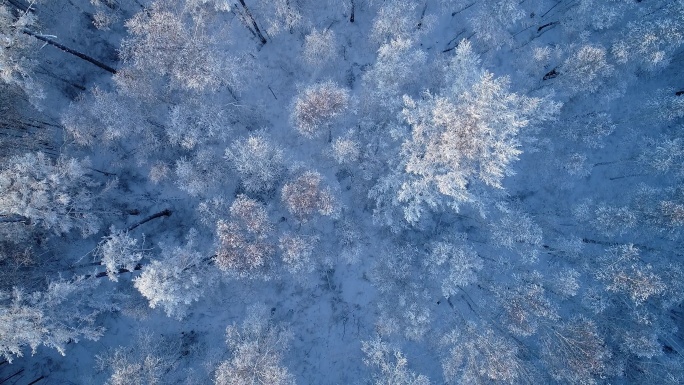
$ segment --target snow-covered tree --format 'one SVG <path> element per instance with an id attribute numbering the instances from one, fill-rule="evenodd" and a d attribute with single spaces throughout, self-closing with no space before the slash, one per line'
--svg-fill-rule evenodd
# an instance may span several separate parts
<path id="1" fill-rule="evenodd" d="M 100 263 L 106 267 L 107 274 L 110 280 L 114 281 L 118 281 L 118 273 L 121 268 L 132 272 L 136 267 L 141 259 L 145 257 L 144 238 L 140 245 L 137 239 L 131 237 L 127 231 L 123 230 L 119 230 L 114 227 L 110 228 L 110 234 L 103 238 L 97 247 L 95 254 L 102 259 Z"/>
<path id="2" fill-rule="evenodd" d="M 265 22 L 266 33 L 272 37 L 276 36 L 284 31 L 292 33 L 294 29 L 304 24 L 305 19 L 298 4 L 302 2 L 294 2 L 290 0 L 270 0 L 268 1 L 257 1 L 254 5 L 254 12 L 260 21 Z"/>
<path id="3" fill-rule="evenodd" d="M 460 289 L 476 282 L 478 273 L 483 267 L 483 261 L 474 249 L 464 244 L 456 244 L 449 242 L 435 242 L 431 247 L 430 253 L 424 261 L 430 271 L 431 275 L 441 281 L 441 287 L 442 295 L 447 298 L 457 293 Z"/>
<path id="4" fill-rule="evenodd" d="M 487 109 L 502 108 L 506 109 L 507 100 L 512 108 L 523 106 L 513 98 L 508 98 L 505 82 L 495 79 L 490 75 L 482 78 L 481 83 L 474 87 L 474 94 L 464 94 L 462 98 L 463 105 L 456 105 L 446 98 L 426 94 L 423 101 L 406 100 L 405 116 L 407 121 L 412 127 L 412 138 L 405 143 L 406 171 L 417 176 L 425 183 L 434 184 L 438 191 L 459 201 L 467 200 L 466 186 L 469 179 L 476 178 L 493 187 L 501 187 L 501 178 L 512 173 L 508 166 L 520 153 L 516 135 L 520 127 L 525 125 L 525 117 L 516 119 L 516 112 L 492 111 Z M 417 182 L 408 184 L 404 189 L 417 188 L 422 184 Z M 417 192 L 405 191 L 406 199 L 411 199 Z M 496 120 L 509 118 L 513 121 L 497 122 Z M 487 119 L 493 119 L 493 124 L 488 124 Z M 498 99 L 506 104 L 501 105 Z"/>
<path id="5" fill-rule="evenodd" d="M 259 384 L 282 385 L 295 385 L 294 377 L 282 363 L 285 352 L 292 337 L 290 332 L 285 326 L 273 323 L 265 306 L 254 305 L 248 308 L 245 319 L 239 327 L 234 324 L 226 328 L 226 341 L 231 353 L 231 358 L 222 362 L 215 371 L 214 384 L 219 385 L 254 385 Z"/>
<path id="6" fill-rule="evenodd" d="M 642 333 L 629 330 L 629 331 L 626 330 L 622 336 L 622 348 L 628 352 L 633 354 L 642 359 L 649 359 L 663 355 L 663 344 L 658 339 L 658 330 L 654 330 L 652 329 L 646 333 Z"/>
<path id="7" fill-rule="evenodd" d="M 95 197 L 93 190 L 100 185 L 87 174 L 88 161 L 64 157 L 53 160 L 43 153 L 38 152 L 10 158 L 0 171 L 0 218 L 5 221 L 30 223 L 53 231 L 58 234 L 63 234 L 77 228 L 84 237 L 95 233 L 99 230 L 100 220 L 97 215 L 94 203 Z"/>
<path id="8" fill-rule="evenodd" d="M 316 264 L 312 259 L 314 249 L 318 241 L 318 237 L 314 236 L 306 236 L 289 233 L 285 233 L 279 237 L 279 248 L 282 254 L 282 258 L 286 267 L 292 274 L 309 273 L 315 269 Z"/>
<path id="9" fill-rule="evenodd" d="M 336 235 L 335 237 L 339 246 L 340 256 L 342 260 L 349 264 L 355 264 L 359 261 L 365 249 L 364 234 L 362 234 L 360 226 L 348 219 L 343 219 L 336 222 Z"/>
<path id="10" fill-rule="evenodd" d="M 638 214 L 639 224 L 666 236 L 670 239 L 679 239 L 682 235 L 682 229 L 684 226 L 684 190 L 676 186 L 668 188 L 656 188 L 643 185 L 639 186 L 634 197 L 634 212 L 631 212 L 634 219 L 630 224 L 634 227 L 636 223 L 637 212 Z"/>
<path id="11" fill-rule="evenodd" d="M 194 14 L 198 14 L 203 16 L 203 12 L 227 12 L 231 11 L 231 2 L 227 0 L 185 0 L 184 3 L 185 8 L 189 10 Z"/>
<path id="12" fill-rule="evenodd" d="M 281 198 L 287 210 L 299 220 L 304 222 L 310 219 L 316 214 L 327 216 L 334 216 L 338 213 L 339 209 L 337 201 L 329 187 L 323 185 L 323 178 L 319 173 L 312 171 L 306 171 L 290 182 L 285 183 L 281 192 Z"/>
<path id="13" fill-rule="evenodd" d="M 360 142 L 349 135 L 343 137 L 339 137 L 332 141 L 331 154 L 334 160 L 341 165 L 350 165 L 355 163 L 360 159 L 361 153 L 361 146 Z"/>
<path id="14" fill-rule="evenodd" d="M 76 101 L 72 102 L 69 107 L 62 116 L 62 123 L 70 139 L 80 146 L 111 145 L 123 139 L 128 139 L 132 136 L 143 138 L 150 135 L 149 126 L 145 121 L 144 114 L 132 99 L 114 92 L 107 92 L 95 86 L 89 93 L 79 95 Z M 146 140 L 147 144 L 153 141 Z"/>
<path id="15" fill-rule="evenodd" d="M 670 88 L 667 89 L 659 90 L 656 95 L 649 103 L 649 107 L 653 109 L 656 115 L 660 118 L 669 121 L 673 121 L 676 119 L 680 119 L 684 117 L 684 99 L 682 93 L 677 90 Z M 676 141 L 681 142 L 681 139 L 675 139 Z"/>
<path id="16" fill-rule="evenodd" d="M 469 185 L 478 182 L 491 187 L 502 188 L 502 178 L 514 174 L 510 164 L 518 158 L 522 141 L 520 137 L 540 122 L 552 119 L 560 106 L 552 102 L 511 93 L 508 79 L 496 77 L 482 68 L 469 42 L 464 40 L 459 45 L 448 67 L 448 87 L 444 88 L 440 96 L 425 92 L 421 100 L 405 97 L 404 118 L 412 130 L 402 145 L 400 169 L 401 187 L 397 194 L 398 203 L 404 207 L 405 217 L 409 223 L 417 223 L 426 208 L 435 209 L 445 205 L 457 210 L 462 203 L 473 202 L 478 198 L 470 192 Z"/>
<path id="17" fill-rule="evenodd" d="M 606 49 L 599 45 L 594 45 L 586 44 L 578 47 L 573 52 L 564 62 L 560 67 L 558 71 L 564 82 L 565 86 L 577 92 L 587 92 L 591 93 L 597 91 L 614 71 L 613 66 L 608 63 L 606 59 L 607 55 Z"/>
<path id="18" fill-rule="evenodd" d="M 157 161 L 149 167 L 150 169 L 148 174 L 148 178 L 152 183 L 157 184 L 162 182 L 168 179 L 171 172 L 170 168 L 168 164 L 162 161 Z"/>
<path id="19" fill-rule="evenodd" d="M 593 111 L 586 114 L 573 116 L 563 122 L 566 128 L 562 133 L 562 136 L 573 141 L 593 149 L 602 148 L 606 145 L 606 138 L 614 132 L 617 126 L 614 122 L 612 116 L 606 112 L 597 112 Z"/>
<path id="20" fill-rule="evenodd" d="M 672 54 L 684 43 L 684 4 L 678 0 L 661 3 L 657 2 L 647 9 L 643 16 L 634 21 L 630 21 L 624 31 L 620 35 L 621 39 L 615 42 L 611 51 L 620 64 L 633 63 L 648 70 L 656 70 L 664 67 L 670 63 Z"/>
<path id="21" fill-rule="evenodd" d="M 23 274 L 18 273 L 28 267 L 32 267 L 39 259 L 36 252 L 39 246 L 34 243 L 37 238 L 40 242 L 41 238 L 36 236 L 32 228 L 15 223 L 4 223 L 0 222 L 0 291 L 8 291 L 17 286 L 31 286 L 30 280 Z"/>
<path id="22" fill-rule="evenodd" d="M 600 260 L 600 265 L 595 272 L 597 278 L 605 282 L 607 291 L 626 294 L 632 300 L 635 305 L 640 305 L 652 297 L 661 295 L 664 291 L 666 286 L 658 272 L 652 265 L 644 262 L 640 257 L 640 250 L 631 244 L 610 247 L 607 252 Z"/>
<path id="23" fill-rule="evenodd" d="M 334 119 L 340 115 L 347 109 L 349 102 L 349 94 L 347 90 L 339 86 L 332 81 L 323 82 L 315 84 L 304 89 L 294 100 L 291 118 L 292 123 L 299 133 L 308 138 L 313 138 L 321 135 L 327 131 Z"/>
<path id="24" fill-rule="evenodd" d="M 381 299 L 378 305 L 380 314 L 376 323 L 377 330 L 384 336 L 388 336 L 398 334 L 412 341 L 421 341 L 430 330 L 433 317 L 429 303 L 431 296 L 424 282 L 425 276 L 421 274 L 421 264 L 418 260 L 421 256 L 416 249 L 410 246 L 394 247 L 383 251 L 369 273 L 368 278 L 381 294 Z"/>
<path id="25" fill-rule="evenodd" d="M 157 385 L 162 383 L 161 378 L 164 373 L 164 369 L 169 366 L 159 357 L 153 354 L 137 357 L 129 352 L 122 348 L 117 350 L 109 356 L 99 358 L 104 361 L 101 365 L 112 371 L 112 372 L 105 385 Z"/>
<path id="26" fill-rule="evenodd" d="M 93 15 L 93 24 L 97 29 L 105 31 L 109 31 L 111 26 L 120 21 L 120 17 L 116 13 L 111 11 L 107 9 L 107 7 L 102 5 L 100 1 L 93 1 L 93 3 L 100 3 L 95 5 L 97 10 Z"/>
<path id="27" fill-rule="evenodd" d="M 530 216 L 518 210 L 507 207 L 504 205 L 497 205 L 502 214 L 501 218 L 497 222 L 492 221 L 491 230 L 491 236 L 493 244 L 516 252 L 521 256 L 523 261 L 530 263 L 536 261 L 542 242 L 542 229 Z"/>
<path id="28" fill-rule="evenodd" d="M 653 143 L 651 148 L 647 148 L 641 156 L 642 161 L 659 173 L 665 173 L 673 171 L 677 175 L 684 174 L 684 170 L 681 170 L 682 159 L 684 161 L 684 140 L 681 138 L 676 138 L 672 139 L 665 139 L 657 141 L 648 141 Z M 684 104 L 681 109 L 683 115 L 684 113 Z"/>
<path id="29" fill-rule="evenodd" d="M 303 54 L 304 61 L 308 64 L 314 67 L 320 67 L 334 59 L 337 54 L 337 45 L 335 33 L 331 29 L 318 30 L 314 28 L 305 38 Z"/>
<path id="30" fill-rule="evenodd" d="M 582 32 L 591 29 L 598 31 L 606 30 L 613 27 L 630 11 L 636 6 L 635 2 L 620 0 L 580 0 L 575 6 L 570 8 L 565 16 L 561 21 L 562 25 L 571 32 Z"/>
<path id="31" fill-rule="evenodd" d="M 223 178 L 225 171 L 224 167 L 219 155 L 208 148 L 198 150 L 192 158 L 182 157 L 176 161 L 175 173 L 177 178 L 176 183 L 180 189 L 186 192 L 192 196 L 209 196 L 214 189 Z"/>
<path id="32" fill-rule="evenodd" d="M 442 362 L 444 376 L 449 384 L 481 384 L 494 382 L 508 384 L 513 384 L 529 380 L 529 370 L 521 357 L 521 353 L 515 342 L 497 333 L 489 325 L 480 325 L 469 323 L 461 330 L 455 330 L 449 333 L 440 342 L 448 349 Z"/>
<path id="33" fill-rule="evenodd" d="M 46 290 L 28 293 L 16 288 L 10 293 L 0 291 L 0 356 L 12 363 L 13 358 L 23 356 L 23 346 L 30 346 L 33 355 L 40 345 L 55 349 L 64 356 L 68 342 L 77 342 L 81 339 L 98 340 L 103 334 L 104 328 L 95 325 L 96 318 L 104 311 L 115 310 L 115 305 L 106 302 L 110 300 L 106 294 L 94 299 L 92 290 L 99 282 L 95 280 L 78 278 L 68 281 L 63 280 L 50 282 Z"/>
<path id="34" fill-rule="evenodd" d="M 609 372 L 610 361 L 612 354 L 599 334 L 596 324 L 583 316 L 577 316 L 569 321 L 551 326 L 546 334 L 542 339 L 542 356 L 552 377 L 558 381 L 577 384 L 595 384 Z"/>
<path id="35" fill-rule="evenodd" d="M 393 336 L 397 335 L 410 341 L 420 342 L 424 340 L 432 328 L 433 312 L 428 304 L 431 298 L 427 290 L 423 290 L 419 284 L 412 283 L 411 285 L 406 287 L 404 291 L 397 292 L 398 296 L 385 295 L 378 305 L 379 313 L 375 326 L 379 334 L 383 336 Z"/>
<path id="36" fill-rule="evenodd" d="M 254 193 L 263 192 L 267 192 L 273 190 L 282 177 L 285 169 L 284 154 L 283 150 L 278 146 L 264 133 L 257 133 L 245 138 L 235 140 L 225 151 L 225 156 L 230 162 L 230 167 L 236 170 L 241 179 L 242 184 L 246 191 Z"/>
<path id="37" fill-rule="evenodd" d="M 368 341 L 362 341 L 362 350 L 365 354 L 364 363 L 374 369 L 373 380 L 375 385 L 430 385 L 429 378 L 423 375 L 419 375 L 408 369 L 408 360 L 401 351 L 378 338 Z"/>
<path id="38" fill-rule="evenodd" d="M 37 63 L 32 52 L 37 48 L 36 40 L 23 31 L 27 29 L 34 29 L 37 25 L 37 19 L 34 12 L 21 12 L 16 17 L 7 5 L 3 4 L 0 7 L 0 49 L 0 80 L 8 84 L 20 87 L 34 104 L 45 97 L 44 92 L 33 76 L 33 70 Z"/>
<path id="39" fill-rule="evenodd" d="M 211 282 L 211 275 L 207 268 L 208 259 L 196 249 L 197 230 L 191 229 L 188 234 L 186 245 L 174 247 L 162 246 L 161 259 L 156 259 L 144 267 L 142 274 L 134 279 L 134 285 L 142 295 L 148 299 L 150 308 L 162 307 L 168 316 L 182 319 L 191 303 L 199 300 Z"/>
<path id="40" fill-rule="evenodd" d="M 99 371 L 106 371 L 111 373 L 105 385 L 157 385 L 168 383 L 169 379 L 167 375 L 174 369 L 177 363 L 181 344 L 170 337 L 156 336 L 149 330 L 142 329 L 137 331 L 131 347 L 120 346 L 104 353 L 96 355 L 96 366 Z"/>
<path id="41" fill-rule="evenodd" d="M 468 22 L 475 33 L 475 38 L 486 46 L 496 49 L 512 45 L 514 41 L 511 31 L 517 22 L 525 18 L 527 14 L 521 3 L 515 0 L 494 0 L 480 3 L 479 3 L 472 16 L 468 18 Z"/>
<path id="42" fill-rule="evenodd" d="M 371 39 L 378 43 L 385 43 L 397 39 L 404 39 L 411 38 L 417 30 L 417 26 L 420 20 L 420 15 L 417 11 L 419 4 L 415 2 L 403 0 L 393 0 L 384 3 L 380 8 L 373 22 L 373 26 L 371 30 Z"/>
<path id="43" fill-rule="evenodd" d="M 535 334 L 538 330 L 541 321 L 557 321 L 559 317 L 557 308 L 553 302 L 549 299 L 544 288 L 542 278 L 540 272 L 534 272 L 521 275 L 515 276 L 515 281 L 508 287 L 497 288 L 496 293 L 499 301 L 504 310 L 504 323 L 510 331 L 516 335 L 523 336 L 529 336 Z"/>
<path id="44" fill-rule="evenodd" d="M 402 292 L 407 292 L 406 288 L 411 286 L 412 273 L 419 270 L 419 265 L 417 261 L 417 249 L 407 246 L 405 247 L 398 247 L 383 251 L 376 263 L 369 273 L 369 278 L 379 291 L 383 293 Z"/>
<path id="45" fill-rule="evenodd" d="M 187 18 L 183 11 L 164 1 L 156 1 L 147 9 L 138 13 L 125 23 L 131 36 L 121 43 L 121 57 L 124 63 L 131 63 L 139 72 L 155 74 L 169 79 L 176 88 L 195 91 L 202 91 L 208 89 L 216 89 L 223 85 L 234 87 L 238 84 L 233 60 L 227 56 L 222 56 L 223 50 L 214 49 L 215 43 L 197 19 Z M 141 81 L 145 83 L 146 79 L 136 76 Z"/>
<path id="46" fill-rule="evenodd" d="M 364 93 L 362 106 L 365 115 L 375 122 L 397 118 L 397 114 L 403 106 L 401 98 L 403 94 L 412 94 L 418 89 L 424 86 L 425 79 L 415 76 L 416 73 L 421 73 L 427 63 L 427 53 L 417 47 L 415 41 L 405 38 L 396 38 L 379 47 L 375 64 L 363 75 Z"/>
<path id="47" fill-rule="evenodd" d="M 576 270 L 571 268 L 567 268 L 557 272 L 551 280 L 552 290 L 556 293 L 565 298 L 574 297 L 578 292 L 581 286 L 580 273 Z"/>
<path id="48" fill-rule="evenodd" d="M 637 217 L 633 211 L 628 207 L 625 206 L 621 207 L 610 206 L 605 204 L 598 204 L 594 213 L 592 223 L 599 232 L 607 236 L 621 235 L 625 233 L 636 226 L 637 222 Z"/>
<path id="49" fill-rule="evenodd" d="M 260 203 L 243 195 L 239 195 L 230 207 L 230 216 L 228 220 L 219 220 L 216 226 L 216 231 L 218 242 L 215 260 L 220 269 L 235 274 L 240 277 L 268 277 L 267 269 L 275 252 L 275 240 L 273 240 L 273 226 L 270 221 L 265 207 Z"/>
<path id="50" fill-rule="evenodd" d="M 212 140 L 219 140 L 225 138 L 229 130 L 229 126 L 224 111 L 216 109 L 215 105 L 204 101 L 201 103 L 191 100 L 191 101 L 173 106 L 169 118 L 169 122 L 165 129 L 169 142 L 182 148 L 190 150 L 194 149 Z"/>

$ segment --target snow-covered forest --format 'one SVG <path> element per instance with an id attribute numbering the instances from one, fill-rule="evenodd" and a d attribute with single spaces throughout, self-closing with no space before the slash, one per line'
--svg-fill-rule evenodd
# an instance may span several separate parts
<path id="1" fill-rule="evenodd" d="M 228 385 L 334 384 L 367 385 L 488 384 L 683 384 L 684 370 L 684 0 L 0 0 L 0 384 L 205 384 Z"/>

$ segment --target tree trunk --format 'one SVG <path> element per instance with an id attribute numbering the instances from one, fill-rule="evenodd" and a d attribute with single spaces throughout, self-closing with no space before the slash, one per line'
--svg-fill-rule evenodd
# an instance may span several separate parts
<path id="1" fill-rule="evenodd" d="M 547 80 L 552 79 L 558 76 L 558 71 L 557 73 L 556 68 L 553 69 L 544 75 L 542 80 Z"/>
<path id="2" fill-rule="evenodd" d="M 29 5 L 23 3 L 22 1 L 18 0 L 8 0 L 8 3 L 15 7 L 17 9 L 23 12 L 33 12 L 33 9 L 29 7 Z"/>
<path id="3" fill-rule="evenodd" d="M 354 23 L 355 19 L 355 1 L 353 0 L 351 0 L 351 13 L 349 21 L 352 23 Z"/>
<path id="4" fill-rule="evenodd" d="M 32 224 L 30 218 L 23 216 L 15 214 L 0 214 L 0 223 L 23 223 L 27 225 L 28 225 Z"/>
<path id="5" fill-rule="evenodd" d="M 539 32 L 543 30 L 545 28 L 554 26 L 560 23 L 557 21 L 553 21 L 555 22 L 550 22 L 543 25 L 539 27 L 538 26 L 537 32 Z"/>
<path id="6" fill-rule="evenodd" d="M 263 35 L 255 20 L 250 11 L 243 0 L 239 0 L 239 1 L 243 8 L 245 12 L 245 13 L 249 18 L 252 24 L 255 33 L 260 40 L 261 44 L 263 45 L 267 43 L 267 41 Z"/>
<path id="7" fill-rule="evenodd" d="M 423 24 L 424 18 L 428 5 L 427 1 L 426 1 L 421 14 L 419 21 L 417 25 L 417 29 L 419 30 L 421 29 Z"/>
<path id="8" fill-rule="evenodd" d="M 124 273 L 133 272 L 129 270 L 124 268 L 120 268 L 115 274 L 119 275 Z M 105 272 L 96 273 L 95 278 L 100 278 L 109 276 L 108 275 L 108 274 L 105 270 Z M 142 264 L 138 264 L 134 267 L 133 271 L 138 271 L 142 269 Z M 90 276 L 91 275 L 87 275 L 83 278 L 89 278 Z"/>
<path id="9" fill-rule="evenodd" d="M 34 380 L 28 384 L 26 385 L 33 385 L 37 383 L 45 378 L 45 376 L 41 375 L 40 377 Z"/>
<path id="10" fill-rule="evenodd" d="M 118 73 L 115 69 L 89 56 L 69 48 L 46 37 L 28 30 L 24 28 L 23 33 L 34 37 L 39 40 L 43 41 L 58 48 L 63 51 L 78 57 L 83 60 L 87 61 L 99 67 L 100 68 L 113 74 Z"/>
<path id="11" fill-rule="evenodd" d="M 6 382 L 12 378 L 24 372 L 24 370 L 23 368 L 8 377 L 2 380 L 0 380 L 0 384 L 2 384 Z"/>
<path id="12" fill-rule="evenodd" d="M 168 209 L 166 209 L 162 211 L 152 215 L 130 226 L 127 230 L 130 231 L 145 223 L 160 217 L 167 217 L 171 215 L 172 211 Z"/>

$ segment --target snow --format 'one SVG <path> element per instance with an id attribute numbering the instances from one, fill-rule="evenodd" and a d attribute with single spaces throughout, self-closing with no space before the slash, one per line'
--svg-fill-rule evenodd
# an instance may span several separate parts
<path id="1" fill-rule="evenodd" d="M 675 94 L 683 72 L 680 28 L 655 29 L 654 45 L 641 47 L 650 54 L 656 47 L 671 58 L 666 64 L 645 62 L 614 50 L 625 31 L 643 31 L 634 23 L 681 22 L 682 1 L 637 2 L 614 9 L 594 1 L 502 0 L 353 1 L 355 21 L 349 22 L 349 2 L 300 0 L 301 14 L 273 14 L 288 1 L 244 0 L 268 41 L 263 45 L 241 18 L 241 5 L 214 1 L 161 1 L 164 12 L 192 9 L 173 21 L 174 29 L 204 23 L 188 31 L 194 66 L 148 41 L 124 63 L 116 54 L 129 36 L 124 23 L 151 4 L 134 0 L 111 2 L 74 0 L 35 3 L 41 33 L 120 70 L 116 77 L 51 46 L 37 46 L 35 76 L 47 92 L 40 109 L 19 108 L 24 115 L 67 127 L 51 131 L 54 152 L 89 162 L 88 177 L 111 188 L 92 198 L 101 231 L 84 238 L 77 231 L 54 236 L 35 228 L 34 264 L 20 267 L 0 288 L 25 284 L 29 291 L 46 290 L 48 282 L 87 275 L 86 280 L 100 280 L 87 298 L 109 301 L 119 309 L 98 314 L 95 325 L 106 329 L 101 338 L 66 344 L 65 355 L 44 346 L 0 366 L 0 382 L 23 368 L 8 384 L 67 384 L 142 383 L 211 384 L 221 363 L 235 357 L 226 341 L 226 326 L 241 325 L 254 305 L 268 309 L 259 320 L 291 333 L 280 362 L 299 384 L 389 384 L 388 376 L 365 364 L 364 346 L 380 338 L 409 370 L 437 384 L 503 379 L 510 383 L 555 383 L 554 359 L 545 360 L 544 341 L 562 326 L 587 318 L 597 326 L 587 338 L 606 367 L 577 373 L 599 383 L 684 382 L 682 319 L 681 218 L 681 105 Z M 406 164 L 401 162 L 419 125 L 439 124 L 425 91 L 468 104 L 466 92 L 484 70 L 507 82 L 512 95 L 492 95 L 490 103 L 538 102 L 543 118 L 532 124 L 497 104 L 492 121 L 518 126 L 480 156 L 507 157 L 498 151 L 515 151 L 487 185 L 466 174 L 457 188 L 476 198 L 454 204 L 427 182 L 414 188 L 426 205 L 411 223 L 404 216 L 405 202 L 397 195 L 406 188 Z M 234 271 L 217 263 L 217 223 L 231 220 L 232 204 L 242 196 L 260 207 L 257 219 L 245 214 L 243 228 L 268 220 L 268 230 L 258 236 L 271 254 L 253 270 Z M 167 209 L 172 212 L 123 233 L 130 253 L 102 260 L 97 245 L 151 215 Z M 327 86 L 341 105 L 302 107 L 302 99 Z M 428 154 L 414 157 L 439 174 L 464 165 L 445 148 L 440 155 L 452 163 L 431 164 Z M 523 367 L 497 369 L 492 347 L 500 346 Z M 2 227 L 0 246 L 30 243 L 30 237 Z M 469 46 L 476 53 L 459 64 L 467 70 L 449 73 L 449 61 Z M 460 350 L 473 352 L 484 369 L 472 371 Z M 94 27 L 95 13 L 114 16 L 107 30 Z M 406 100 L 421 109 L 420 119 L 407 119 Z M 159 55 L 135 69 L 136 57 L 149 51 Z M 140 13 L 137 30 L 159 26 Z M 654 148 L 667 161 L 649 167 Z M 305 115 L 307 127 L 297 127 L 293 112 Z M 277 15 L 290 17 L 291 26 L 273 24 Z M 219 60 L 210 74 L 194 72 Z M 636 251 L 627 259 L 615 255 L 625 248 Z M 8 303 L 0 295 L 0 323 Z M 14 267 L 2 253 L 0 268 Z M 296 203 L 317 206 L 300 213 Z M 483 120 L 480 109 L 468 114 Z M 158 63 L 171 63 L 166 74 Z M 106 271 L 116 282 L 97 274 Z"/>

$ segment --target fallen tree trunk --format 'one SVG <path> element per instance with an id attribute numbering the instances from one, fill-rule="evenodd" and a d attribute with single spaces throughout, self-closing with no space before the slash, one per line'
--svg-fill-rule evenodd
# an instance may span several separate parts
<path id="1" fill-rule="evenodd" d="M 56 47 L 63 51 L 73 55 L 93 64 L 100 68 L 113 74 L 118 73 L 115 69 L 89 56 L 58 43 L 43 35 L 35 33 L 29 30 L 25 29 L 22 32 L 44 42 L 51 45 Z"/>
<path id="2" fill-rule="evenodd" d="M 145 218 L 138 222 L 130 226 L 127 230 L 131 231 L 141 225 L 157 218 L 164 217 L 168 217 L 172 214 L 172 210 L 166 209 L 162 211 Z"/>

